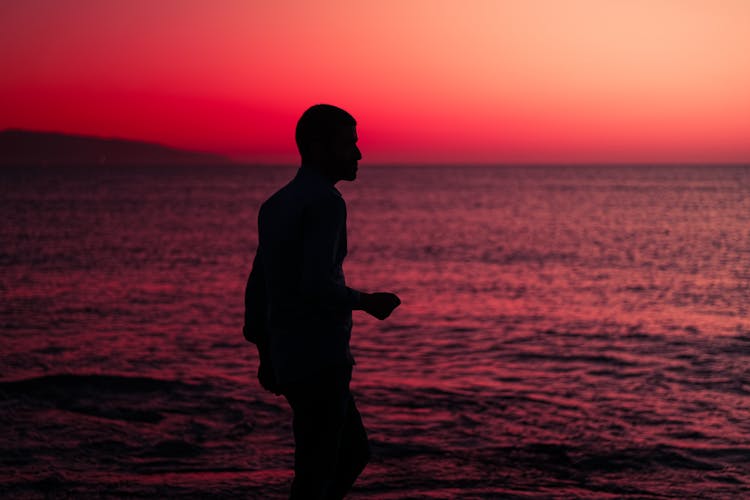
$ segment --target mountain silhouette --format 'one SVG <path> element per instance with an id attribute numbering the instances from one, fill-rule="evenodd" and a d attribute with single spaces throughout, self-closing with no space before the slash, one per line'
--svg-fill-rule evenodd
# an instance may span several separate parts
<path id="1" fill-rule="evenodd" d="M 132 165 L 210 165 L 231 163 L 228 158 L 215 154 L 182 150 L 155 143 L 115 138 L 108 138 L 52 132 L 43 132 L 14 129 L 0 130 L 0 166 L 50 166 Z"/>

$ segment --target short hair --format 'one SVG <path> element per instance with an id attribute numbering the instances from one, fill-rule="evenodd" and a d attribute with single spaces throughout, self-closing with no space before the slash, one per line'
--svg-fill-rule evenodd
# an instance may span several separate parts
<path id="1" fill-rule="evenodd" d="M 325 142 L 330 141 L 335 134 L 341 127 L 356 126 L 356 121 L 353 116 L 346 111 L 333 105 L 325 104 L 316 104 L 307 109 L 298 120 L 295 133 L 295 138 L 298 149 L 303 160 L 310 155 L 310 143 L 317 142 Z"/>

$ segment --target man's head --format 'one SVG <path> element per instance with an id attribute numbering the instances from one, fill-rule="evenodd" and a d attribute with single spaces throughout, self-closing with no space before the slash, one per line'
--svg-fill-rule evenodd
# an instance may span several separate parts
<path id="1" fill-rule="evenodd" d="M 325 104 L 317 104 L 306 110 L 297 123 L 295 138 L 304 165 L 315 167 L 335 182 L 339 180 L 355 180 L 357 171 L 357 163 L 362 157 L 356 143 L 358 139 L 356 129 L 356 120 L 347 112 L 340 108 Z"/>

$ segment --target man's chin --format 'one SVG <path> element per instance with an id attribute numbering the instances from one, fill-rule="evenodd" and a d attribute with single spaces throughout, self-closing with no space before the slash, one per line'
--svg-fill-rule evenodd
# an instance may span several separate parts
<path id="1" fill-rule="evenodd" d="M 357 167 L 354 167 L 354 168 L 346 172 L 345 177 L 344 175 L 343 180 L 350 181 L 354 181 L 357 177 Z"/>

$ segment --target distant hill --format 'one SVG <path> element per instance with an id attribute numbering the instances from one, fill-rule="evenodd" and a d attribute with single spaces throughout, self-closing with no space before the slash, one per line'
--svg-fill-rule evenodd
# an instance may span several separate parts
<path id="1" fill-rule="evenodd" d="M 50 132 L 42 132 L 13 129 L 0 131 L 0 166 L 38 166 L 51 165 L 60 166 L 64 165 L 77 166 L 106 165 L 210 165 L 231 163 L 227 158 L 219 155 L 181 150 L 153 143 L 113 138 L 106 138 Z"/>

